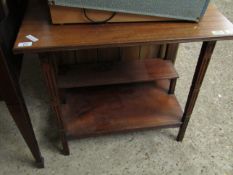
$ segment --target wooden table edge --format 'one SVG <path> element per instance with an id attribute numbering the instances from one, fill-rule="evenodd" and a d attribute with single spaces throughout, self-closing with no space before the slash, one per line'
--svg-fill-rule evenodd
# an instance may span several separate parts
<path id="1" fill-rule="evenodd" d="M 16 42 L 13 48 L 13 53 L 16 54 L 35 53 L 51 52 L 62 51 L 68 51 L 85 49 L 100 48 L 122 47 L 131 46 L 143 45 L 160 44 L 182 43 L 198 42 L 213 41 L 218 41 L 233 40 L 233 33 L 232 35 L 220 36 L 212 37 L 203 39 L 203 38 L 185 39 L 175 40 L 165 40 L 153 41 L 133 42 L 121 43 L 101 44 L 92 45 L 86 44 L 74 46 L 75 45 L 55 47 L 50 47 L 42 48 L 44 47 L 33 48 L 29 47 L 19 48 Z"/>

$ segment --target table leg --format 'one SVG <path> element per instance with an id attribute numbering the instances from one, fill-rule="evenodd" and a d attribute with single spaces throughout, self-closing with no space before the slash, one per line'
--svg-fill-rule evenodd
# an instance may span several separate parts
<path id="1" fill-rule="evenodd" d="M 177 56 L 179 45 L 179 43 L 169 43 L 171 44 L 167 44 L 167 46 L 164 60 L 168 60 L 172 62 L 174 65 L 177 57 Z M 176 86 L 177 79 L 172 79 L 170 83 L 169 92 L 167 93 L 171 94 L 174 94 Z"/>
<path id="2" fill-rule="evenodd" d="M 203 42 L 202 48 L 200 54 L 196 68 L 192 83 L 187 101 L 185 108 L 184 113 L 182 120 L 183 123 L 180 128 L 179 133 L 177 137 L 177 141 L 182 141 L 184 137 L 185 133 L 187 127 L 193 111 L 195 104 L 197 98 L 203 81 L 204 77 L 210 61 L 212 55 L 216 44 L 216 41 L 210 41 L 206 42 Z"/>
<path id="3" fill-rule="evenodd" d="M 45 81 L 50 95 L 52 108 L 56 116 L 57 121 L 59 129 L 59 132 L 62 144 L 63 149 L 62 151 L 64 155 L 69 155 L 70 153 L 66 135 L 65 130 L 62 119 L 62 115 L 60 105 L 60 99 L 59 92 L 57 87 L 56 70 L 55 63 L 52 55 L 50 54 L 40 54 L 39 56 L 40 58 L 42 69 L 44 76 Z"/>
<path id="4" fill-rule="evenodd" d="M 44 160 L 42 156 L 41 155 L 38 145 L 36 138 L 35 140 L 35 135 L 33 129 L 26 107 L 23 101 L 18 104 L 11 105 L 7 104 L 7 106 L 11 114 L 11 115 L 15 122 L 23 137 L 32 153 L 36 161 L 36 164 L 38 168 L 44 168 Z"/>
<path id="5" fill-rule="evenodd" d="M 169 89 L 168 94 L 174 94 L 176 86 L 177 79 L 172 79 L 170 83 L 170 85 Z"/>
<path id="6" fill-rule="evenodd" d="M 167 44 L 166 53 L 165 52 L 165 57 L 164 59 L 166 60 L 170 60 L 174 65 L 177 57 L 177 56 L 179 45 L 179 43 L 169 43 L 171 44 Z"/>
<path id="7" fill-rule="evenodd" d="M 14 72 L 12 72 L 9 68 L 1 49 L 0 50 L 0 83 L 1 95 L 7 106 L 10 112 L 12 117 L 16 124 L 19 130 L 30 150 L 32 154 L 36 161 L 36 163 L 39 168 L 43 168 L 44 166 L 44 161 L 40 151 L 39 148 L 33 129 L 29 115 L 19 86 L 18 82 L 14 76 Z"/>

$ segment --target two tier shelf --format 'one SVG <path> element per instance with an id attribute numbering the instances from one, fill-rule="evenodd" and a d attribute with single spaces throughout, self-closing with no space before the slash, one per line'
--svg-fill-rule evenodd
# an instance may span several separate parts
<path id="1" fill-rule="evenodd" d="M 59 67 L 57 78 L 57 84 L 60 92 L 62 92 L 60 97 L 61 101 L 61 116 L 66 134 L 71 137 L 83 137 L 114 132 L 161 127 L 178 127 L 182 124 L 181 120 L 183 113 L 181 108 L 174 94 L 174 85 L 178 75 L 171 62 L 159 59 L 146 59 L 142 61 L 130 61 L 108 62 L 76 65 Z"/>

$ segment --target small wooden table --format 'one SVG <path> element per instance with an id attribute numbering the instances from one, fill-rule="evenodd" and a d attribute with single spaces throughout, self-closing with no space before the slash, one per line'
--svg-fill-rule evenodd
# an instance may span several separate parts
<path id="1" fill-rule="evenodd" d="M 51 98 L 51 103 L 58 121 L 64 154 L 69 154 L 69 149 L 67 141 L 67 136 L 76 137 L 83 137 L 96 134 L 100 134 L 137 129 L 164 127 L 181 127 L 177 139 L 177 141 L 182 141 L 206 72 L 210 60 L 216 44 L 217 40 L 228 40 L 233 39 L 233 24 L 226 19 L 214 6 L 210 6 L 200 23 L 178 22 L 160 22 L 88 25 L 51 25 L 49 16 L 47 11 L 46 4 L 39 4 L 29 8 L 25 18 L 20 29 L 14 48 L 14 53 L 39 53 L 41 64 L 45 79 Z M 105 48 L 123 46 L 132 46 L 146 44 L 172 44 L 203 41 L 203 43 L 194 76 L 185 108 L 183 112 L 174 94 L 175 86 L 178 75 L 173 66 L 172 61 L 168 56 L 165 60 L 152 59 L 141 61 L 107 63 L 111 65 L 85 65 L 70 67 L 65 70 L 61 70 L 56 64 L 55 51 L 65 51 L 78 49 L 97 48 Z M 30 34 L 40 39 L 29 47 L 18 47 L 18 43 L 28 41 L 25 37 Z M 111 85 L 109 86 L 99 87 L 101 85 Z"/>

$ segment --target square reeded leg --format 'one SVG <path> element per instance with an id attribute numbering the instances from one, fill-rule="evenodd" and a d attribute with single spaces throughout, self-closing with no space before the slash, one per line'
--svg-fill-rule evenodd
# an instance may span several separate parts
<path id="1" fill-rule="evenodd" d="M 174 65 L 176 60 L 179 47 L 179 43 L 170 43 L 168 44 L 167 45 L 166 49 L 165 58 L 163 59 L 171 61 Z M 174 94 L 176 86 L 177 79 L 171 79 L 170 85 L 168 93 L 170 94 Z"/>
<path id="2" fill-rule="evenodd" d="M 0 82 L 1 96 L 4 101 L 5 101 L 10 113 L 24 139 L 30 150 L 32 154 L 40 168 L 44 168 L 44 162 L 38 145 L 31 122 L 30 117 L 27 110 L 18 81 L 14 75 L 15 72 L 14 72 L 10 69 L 6 60 L 5 56 L 0 47 Z"/>
<path id="3" fill-rule="evenodd" d="M 60 138 L 61 138 L 62 147 L 62 153 L 65 155 L 69 155 L 70 153 L 67 139 L 64 126 L 63 124 L 61 114 L 62 116 L 60 105 L 60 98 L 59 91 L 57 87 L 56 68 L 56 64 L 53 55 L 53 53 L 50 53 L 46 54 L 41 54 L 39 55 L 41 63 L 42 70 L 44 75 L 44 79 L 47 86 L 48 91 L 50 96 L 51 101 L 51 105 L 56 117 L 58 125 Z"/>
<path id="4" fill-rule="evenodd" d="M 23 137 L 32 153 L 32 154 L 36 161 L 36 166 L 39 168 L 44 168 L 44 160 L 39 149 L 39 147 L 35 136 L 31 122 L 25 105 L 23 101 L 22 103 L 20 103 L 12 105 L 7 104 L 7 106 L 11 114 L 11 115 L 15 122 Z"/>
<path id="5" fill-rule="evenodd" d="M 216 44 L 216 41 L 209 41 L 207 42 L 203 42 L 202 48 L 200 54 L 196 68 L 193 79 L 192 84 L 190 90 L 185 108 L 184 113 L 182 120 L 183 123 L 180 128 L 179 133 L 177 137 L 177 141 L 182 141 L 184 137 L 186 130 L 187 127 L 196 102 L 202 83 L 210 61 Z"/>

